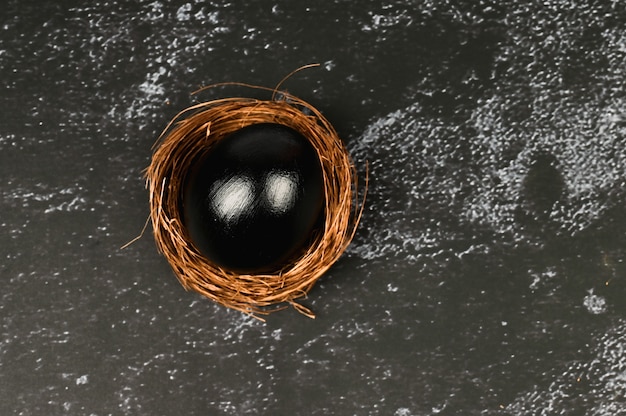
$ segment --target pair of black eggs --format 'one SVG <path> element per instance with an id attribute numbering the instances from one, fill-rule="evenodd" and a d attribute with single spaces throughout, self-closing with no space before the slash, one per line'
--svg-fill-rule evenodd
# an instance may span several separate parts
<path id="1" fill-rule="evenodd" d="M 323 175 L 319 157 L 315 149 L 308 139 L 294 129 L 280 124 L 262 123 L 247 126 L 221 139 L 189 168 L 185 182 L 183 200 L 183 210 L 185 226 L 193 243 L 203 256 L 216 265 L 226 270 L 239 273 L 270 273 L 277 272 L 295 260 L 310 242 L 314 232 L 322 226 L 325 196 Z"/>

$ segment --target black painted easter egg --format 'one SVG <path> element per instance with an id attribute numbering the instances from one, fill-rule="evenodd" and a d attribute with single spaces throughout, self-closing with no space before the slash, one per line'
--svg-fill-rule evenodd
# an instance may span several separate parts
<path id="1" fill-rule="evenodd" d="M 324 194 L 323 175 L 319 158 L 313 146 L 303 135 L 291 128 L 280 124 L 264 123 L 247 126 L 233 133 L 216 143 L 205 156 L 192 165 L 185 181 L 183 200 L 183 206 L 185 226 L 194 245 L 208 260 L 227 270 L 240 273 L 261 273 L 278 271 L 300 255 L 323 218 Z"/>

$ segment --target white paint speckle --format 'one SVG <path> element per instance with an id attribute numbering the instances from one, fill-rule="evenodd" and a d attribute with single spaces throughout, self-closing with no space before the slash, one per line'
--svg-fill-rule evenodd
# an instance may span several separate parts
<path id="1" fill-rule="evenodd" d="M 82 375 L 75 380 L 76 385 L 83 385 L 87 384 L 89 380 L 88 379 L 88 375 Z"/>
<path id="2" fill-rule="evenodd" d="M 190 12 L 191 12 L 192 5 L 188 3 L 183 5 L 177 10 L 176 16 L 179 21 L 186 21 L 190 20 L 191 16 Z"/>
<path id="3" fill-rule="evenodd" d="M 605 313 L 607 310 L 607 303 L 605 298 L 601 296 L 597 295 L 593 293 L 593 289 L 590 289 L 585 297 L 584 296 L 583 304 L 589 313 L 597 315 Z"/>

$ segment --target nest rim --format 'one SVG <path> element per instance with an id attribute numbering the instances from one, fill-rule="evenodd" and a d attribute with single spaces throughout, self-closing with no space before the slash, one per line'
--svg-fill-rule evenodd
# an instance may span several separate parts
<path id="1" fill-rule="evenodd" d="M 157 247 L 167 260 L 179 281 L 186 290 L 192 290 L 224 306 L 257 317 L 291 306 L 304 315 L 314 318 L 314 313 L 296 300 L 306 296 L 318 280 L 342 255 L 354 237 L 364 207 L 364 200 L 358 201 L 358 176 L 350 155 L 333 126 L 317 109 L 307 102 L 286 92 L 280 92 L 280 98 L 276 99 L 277 90 L 251 86 L 272 92 L 271 100 L 243 97 L 222 98 L 196 104 L 178 113 L 162 132 L 154 146 L 151 163 L 145 171 L 146 186 L 149 190 L 150 218 Z M 290 127 L 302 134 L 313 146 L 318 156 L 322 169 L 324 188 L 324 225 L 314 234 L 308 246 L 299 257 L 276 272 L 256 274 L 250 273 L 242 274 L 219 267 L 203 256 L 193 243 L 183 222 L 180 198 L 187 173 L 194 160 L 211 151 L 212 146 L 241 128 L 257 123 L 275 123 Z"/>

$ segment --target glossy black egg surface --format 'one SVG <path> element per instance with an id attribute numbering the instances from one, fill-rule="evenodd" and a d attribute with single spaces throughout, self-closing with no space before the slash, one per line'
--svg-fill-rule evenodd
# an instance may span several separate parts
<path id="1" fill-rule="evenodd" d="M 206 258 L 225 269 L 241 273 L 257 273 L 277 271 L 287 264 L 300 254 L 323 217 L 324 195 L 323 177 L 319 157 L 310 142 L 298 132 L 281 124 L 263 123 L 248 126 L 229 135 L 216 144 L 207 154 L 193 165 L 185 182 L 183 205 L 185 225 L 194 244 Z"/>

